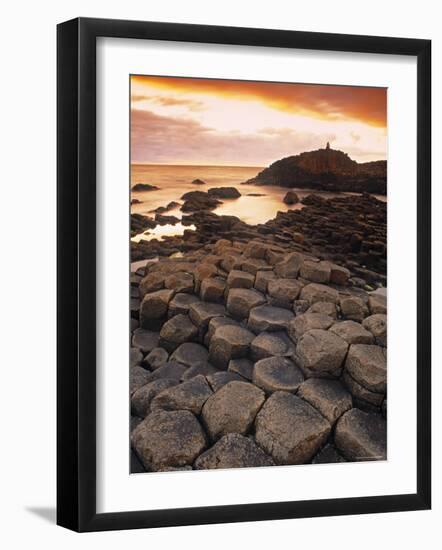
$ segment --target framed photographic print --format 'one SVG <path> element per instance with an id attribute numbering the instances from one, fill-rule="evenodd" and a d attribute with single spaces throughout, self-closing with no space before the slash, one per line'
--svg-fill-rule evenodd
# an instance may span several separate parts
<path id="1" fill-rule="evenodd" d="M 426 40 L 81 18 L 58 25 L 58 524 L 78 532 L 428 509 L 430 505 L 430 42 Z"/>

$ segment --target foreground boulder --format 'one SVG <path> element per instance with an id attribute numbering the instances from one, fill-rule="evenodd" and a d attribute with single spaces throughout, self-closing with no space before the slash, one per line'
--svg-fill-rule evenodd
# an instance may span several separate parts
<path id="1" fill-rule="evenodd" d="M 290 311 L 286 309 L 277 307 L 263 305 L 252 309 L 249 316 L 248 323 L 248 327 L 256 334 L 265 331 L 271 332 L 276 331 L 280 331 L 286 329 L 291 320 L 294 318 L 294 314 Z"/>
<path id="2" fill-rule="evenodd" d="M 186 342 L 190 342 L 196 338 L 198 334 L 198 328 L 193 324 L 188 315 L 179 314 L 173 317 L 164 324 L 160 332 L 160 345 L 170 352 L 174 351 L 178 346 Z"/>
<path id="3" fill-rule="evenodd" d="M 226 369 L 231 359 L 238 359 L 247 356 L 249 349 L 251 343 L 255 337 L 253 333 L 243 327 L 227 324 L 217 328 L 210 342 L 209 353 L 209 361 L 219 368 Z"/>
<path id="4" fill-rule="evenodd" d="M 385 347 L 387 344 L 387 316 L 383 314 L 374 314 L 370 316 L 365 318 L 362 324 L 364 328 L 372 333 L 375 339 L 376 343 Z"/>
<path id="5" fill-rule="evenodd" d="M 288 333 L 291 339 L 296 343 L 301 337 L 305 333 L 313 329 L 318 329 L 327 330 L 333 323 L 333 319 L 327 315 L 320 313 L 306 313 L 301 315 L 297 315 L 290 323 L 288 327 Z"/>
<path id="6" fill-rule="evenodd" d="M 178 381 L 173 379 L 159 379 L 146 384 L 140 388 L 132 395 L 131 404 L 132 412 L 142 419 L 150 413 L 151 403 L 156 395 L 166 389 L 178 384 Z"/>
<path id="7" fill-rule="evenodd" d="M 310 460 L 316 453 L 328 437 L 331 427 L 327 420 L 309 404 L 293 394 L 286 392 L 275 392 L 267 401 L 257 416 L 255 425 L 256 429 L 256 440 L 259 446 L 272 456 L 277 464 L 301 464 Z"/>
<path id="8" fill-rule="evenodd" d="M 158 393 L 153 399 L 151 403 L 151 409 L 178 410 L 188 410 L 196 415 L 200 414 L 203 405 L 212 393 L 204 375 L 197 375 L 191 379 L 178 385 L 171 386 Z"/>
<path id="9" fill-rule="evenodd" d="M 356 344 L 350 346 L 347 358 L 345 364 L 345 368 L 352 377 L 354 379 L 372 392 L 384 393 L 386 391 L 387 377 L 387 370 L 386 359 L 381 346 L 372 345 Z"/>
<path id="10" fill-rule="evenodd" d="M 234 288 L 229 291 L 227 302 L 227 309 L 230 314 L 237 319 L 243 319 L 248 317 L 250 310 L 264 303 L 265 299 L 261 293 L 255 290 L 242 288 Z"/>
<path id="11" fill-rule="evenodd" d="M 343 339 L 349 344 L 372 344 L 374 340 L 372 333 L 365 329 L 361 324 L 354 321 L 349 320 L 336 323 L 329 330 Z"/>
<path id="12" fill-rule="evenodd" d="M 164 471 L 168 469 L 179 468 L 193 463 L 196 458 L 206 448 L 206 439 L 202 428 L 195 416 L 190 411 L 167 411 L 159 410 L 153 412 L 133 430 L 131 437 L 132 445 L 146 469 L 154 471 Z"/>
<path id="13" fill-rule="evenodd" d="M 255 361 L 269 357 L 276 356 L 280 357 L 287 356 L 291 356 L 295 350 L 292 342 L 288 337 L 285 331 L 273 332 L 264 332 L 255 337 L 251 344 L 251 358 Z"/>
<path id="14" fill-rule="evenodd" d="M 270 466 L 274 465 L 274 460 L 261 449 L 249 438 L 236 433 L 232 433 L 224 436 L 212 447 L 197 458 L 194 465 L 196 469 L 220 469 L 250 467 L 255 467 Z"/>
<path id="15" fill-rule="evenodd" d="M 300 276 L 303 278 L 316 283 L 327 283 L 330 281 L 331 273 L 331 268 L 329 262 L 324 262 L 304 261 L 301 267 L 300 272 Z"/>
<path id="16" fill-rule="evenodd" d="M 284 203 L 288 205 L 291 205 L 295 204 L 299 202 L 299 198 L 295 191 L 288 191 L 284 197 L 283 200 Z"/>
<path id="17" fill-rule="evenodd" d="M 319 376 L 326 375 L 339 376 L 342 365 L 347 352 L 348 346 L 347 342 L 332 332 L 318 329 L 313 329 L 303 334 L 297 343 L 296 354 L 299 364 L 306 376 Z"/>
<path id="18" fill-rule="evenodd" d="M 253 383 L 261 388 L 267 393 L 272 393 L 278 391 L 296 392 L 304 380 L 304 377 L 301 371 L 292 361 L 287 358 L 281 357 L 270 357 L 259 361 L 255 364 L 253 372 Z"/>
<path id="19" fill-rule="evenodd" d="M 139 348 L 143 353 L 148 353 L 158 346 L 159 337 L 159 333 L 139 328 L 133 331 L 132 344 L 135 348 Z"/>
<path id="20" fill-rule="evenodd" d="M 234 381 L 225 385 L 210 397 L 203 406 L 202 415 L 203 421 L 212 440 L 215 440 L 229 433 L 233 433 L 246 434 L 250 429 L 257 413 L 265 401 L 265 397 L 264 392 L 252 384 L 245 382 Z"/>
<path id="21" fill-rule="evenodd" d="M 339 451 L 349 460 L 355 461 L 378 460 L 386 460 L 386 422 L 380 414 L 372 414 L 353 408 L 342 416 L 336 425 L 335 438 L 335 444 Z"/>
<path id="22" fill-rule="evenodd" d="M 330 302 L 336 305 L 339 301 L 339 293 L 334 289 L 325 285 L 316 283 L 310 283 L 302 288 L 300 295 L 300 299 L 308 301 L 312 305 L 318 302 Z"/>
<path id="23" fill-rule="evenodd" d="M 299 388 L 297 395 L 312 405 L 316 409 L 333 425 L 340 416 L 352 407 L 352 398 L 350 393 L 342 386 L 340 382 L 334 380 L 318 379 L 312 378 L 305 381 Z"/>
<path id="24" fill-rule="evenodd" d="M 234 187 L 220 187 L 216 188 L 212 188 L 208 189 L 208 194 L 213 197 L 223 199 L 232 199 L 239 198 L 242 194 Z"/>
<path id="25" fill-rule="evenodd" d="M 166 289 L 146 294 L 143 299 L 140 306 L 140 327 L 146 329 L 157 329 L 161 327 L 163 321 L 167 315 L 168 305 L 174 294 L 174 290 L 169 289 Z"/>

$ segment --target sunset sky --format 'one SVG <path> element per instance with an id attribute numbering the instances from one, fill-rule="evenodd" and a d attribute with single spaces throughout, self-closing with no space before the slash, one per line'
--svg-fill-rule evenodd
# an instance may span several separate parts
<path id="1" fill-rule="evenodd" d="M 332 148 L 343 150 L 358 162 L 386 159 L 387 153 L 386 109 L 388 92 L 383 88 L 373 88 L 200 79 L 139 76 L 131 76 L 131 163 L 258 166 L 265 166 L 283 157 L 324 147 L 328 140 Z"/>

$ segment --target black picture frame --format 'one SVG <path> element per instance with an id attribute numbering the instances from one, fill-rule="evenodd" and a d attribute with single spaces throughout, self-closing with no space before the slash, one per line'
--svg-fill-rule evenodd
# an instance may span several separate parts
<path id="1" fill-rule="evenodd" d="M 58 222 L 57 309 L 58 318 L 57 433 L 57 524 L 79 532 L 280 519 L 419 510 L 429 509 L 431 505 L 431 403 L 430 342 L 431 192 L 431 40 L 348 35 L 150 22 L 79 18 L 57 25 L 57 93 Z M 110 513 L 96 513 L 96 243 L 94 238 L 96 231 L 96 37 L 109 37 L 317 50 L 414 56 L 417 60 L 417 341 L 417 493 L 367 497 L 219 506 Z"/>

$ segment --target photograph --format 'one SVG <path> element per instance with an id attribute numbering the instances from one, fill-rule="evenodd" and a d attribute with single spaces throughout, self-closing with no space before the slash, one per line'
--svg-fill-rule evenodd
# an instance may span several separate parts
<path id="1" fill-rule="evenodd" d="M 130 473 L 239 468 L 387 460 L 387 88 L 137 75 L 130 75 L 130 415 Z"/>

